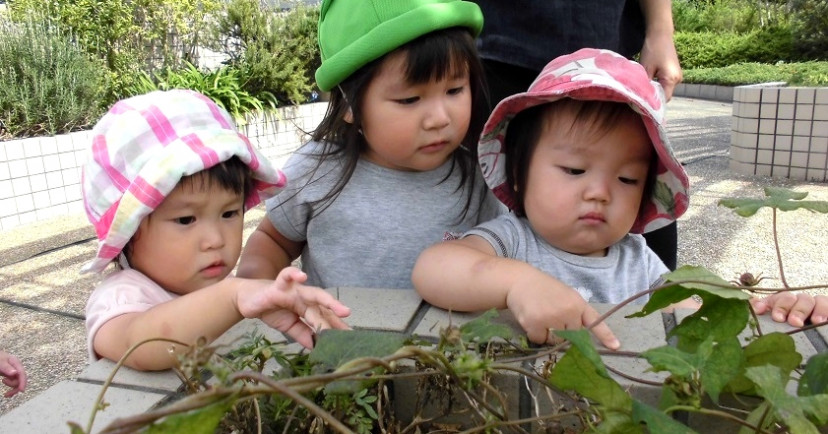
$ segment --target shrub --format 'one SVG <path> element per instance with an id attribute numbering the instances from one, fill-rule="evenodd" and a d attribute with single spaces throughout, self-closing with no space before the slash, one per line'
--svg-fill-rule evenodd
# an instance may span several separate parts
<path id="1" fill-rule="evenodd" d="M 123 89 L 131 84 L 136 70 L 147 70 L 177 64 L 191 55 L 198 40 L 198 34 L 209 13 L 218 9 L 218 0 L 54 0 L 47 2 L 39 0 L 15 0 L 9 4 L 12 18 L 19 22 L 32 13 L 42 13 L 48 16 L 51 24 L 58 24 L 67 31 L 83 50 L 103 60 L 111 75 L 111 87 L 108 97 L 111 102 L 124 95 Z"/>
<path id="2" fill-rule="evenodd" d="M 707 68 L 684 70 L 684 83 L 697 83 L 733 86 L 740 85 L 783 81 L 793 86 L 828 86 L 828 62 L 814 62 L 782 63 L 773 65 L 756 63 L 744 63 L 718 68 Z"/>
<path id="3" fill-rule="evenodd" d="M 185 69 L 175 70 L 168 67 L 162 72 L 151 75 L 143 72 L 139 74 L 134 84 L 128 89 L 129 95 L 143 94 L 155 90 L 168 90 L 178 88 L 195 90 L 209 97 L 232 115 L 238 124 L 244 124 L 246 113 L 276 107 L 276 100 L 274 96 L 264 91 L 254 95 L 242 88 L 241 74 L 232 67 L 223 67 L 213 72 L 203 72 L 190 63 L 186 63 Z"/>
<path id="4" fill-rule="evenodd" d="M 32 16 L 19 23 L 0 20 L 0 114 L 8 134 L 12 136 L 25 136 L 63 133 L 85 128 L 97 120 L 103 110 L 106 76 L 99 71 L 103 70 L 101 63 L 87 57 L 79 47 L 66 38 L 60 29 Z"/>
<path id="5" fill-rule="evenodd" d="M 318 8 L 298 6 L 288 12 L 281 12 L 262 6 L 258 0 L 232 0 L 227 6 L 226 13 L 219 18 L 213 32 L 213 49 L 229 55 L 228 64 L 240 71 L 245 80 L 244 88 L 252 94 L 267 92 L 274 94 L 281 105 L 287 102 L 296 104 L 305 102 L 313 89 L 313 73 L 320 63 L 316 39 L 316 31 L 319 14 Z"/>
<path id="6" fill-rule="evenodd" d="M 789 26 L 777 26 L 754 30 L 746 34 L 702 32 L 695 33 L 679 32 L 675 33 L 675 43 L 681 64 L 684 69 L 718 67 L 747 62 L 774 63 L 781 61 L 789 61 L 796 57 L 793 51 L 793 40 Z"/>
<path id="7" fill-rule="evenodd" d="M 793 30 L 794 48 L 802 59 L 817 60 L 828 60 L 828 0 L 794 0 L 793 5 L 795 17 Z"/>

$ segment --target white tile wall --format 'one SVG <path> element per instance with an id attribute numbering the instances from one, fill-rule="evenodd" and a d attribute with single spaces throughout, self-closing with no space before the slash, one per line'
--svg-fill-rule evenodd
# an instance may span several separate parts
<path id="1" fill-rule="evenodd" d="M 814 181 L 828 181 L 826 177 L 828 150 L 828 88 L 775 88 L 771 86 L 744 86 L 734 89 L 730 163 L 731 170 L 749 174 L 786 177 L 796 179 Z"/>
<path id="2" fill-rule="evenodd" d="M 87 147 L 91 140 L 91 132 L 85 131 L 52 137 L 42 137 L 0 142 L 0 231 L 26 224 L 72 213 L 83 212 L 82 195 L 80 186 L 81 168 L 87 157 Z M 240 128 L 260 151 L 278 167 L 283 165 L 288 156 L 307 139 L 301 131 L 311 131 L 319 124 L 327 108 L 327 103 L 322 102 L 281 109 L 277 115 L 253 119 L 245 126 Z"/>

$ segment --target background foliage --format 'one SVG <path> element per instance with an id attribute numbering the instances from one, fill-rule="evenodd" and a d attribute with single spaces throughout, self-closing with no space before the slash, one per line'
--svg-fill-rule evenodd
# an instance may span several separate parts
<path id="1" fill-rule="evenodd" d="M 238 117 L 252 110 L 306 102 L 314 97 L 316 89 L 313 75 L 320 62 L 315 38 L 319 11 L 298 1 L 224 0 L 9 0 L 1 18 L 16 24 L 0 26 L 0 43 L 5 53 L 0 57 L 0 71 L 9 71 L 0 76 L 0 105 L 5 128 L 0 127 L 0 138 L 59 133 L 88 127 L 116 100 L 152 89 L 187 86 L 210 93 Z M 828 85 L 828 0 L 672 0 L 676 45 L 687 83 L 743 84 L 772 80 L 808 85 Z M 28 34 L 32 46 L 53 47 L 36 56 L 11 29 L 23 26 L 42 26 L 47 30 Z"/>
<path id="2" fill-rule="evenodd" d="M 48 25 L 32 16 L 16 23 L 0 18 L 0 100 L 0 135 L 23 136 L 64 133 L 86 128 L 96 121 L 101 114 L 107 75 L 100 74 L 102 63 L 84 55 L 82 49 L 64 35 L 60 28 Z"/>

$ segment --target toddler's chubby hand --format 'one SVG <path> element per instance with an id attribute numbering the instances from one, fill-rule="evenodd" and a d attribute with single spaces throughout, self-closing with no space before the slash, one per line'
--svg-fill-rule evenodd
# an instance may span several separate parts
<path id="1" fill-rule="evenodd" d="M 579 329 L 589 326 L 599 318 L 600 314 L 583 299 L 578 292 L 557 280 L 540 273 L 517 280 L 507 295 L 507 306 L 525 331 L 529 340 L 539 344 L 554 343 L 558 340 L 552 334 L 553 330 Z M 606 324 L 602 322 L 591 329 L 592 334 L 606 347 L 614 350 L 620 348 L 620 343 Z"/>
<path id="2" fill-rule="evenodd" d="M 237 296 L 237 305 L 240 313 L 246 318 L 259 318 L 268 325 L 288 335 L 307 348 L 313 347 L 313 334 L 318 330 L 330 328 L 345 329 L 350 327 L 341 319 L 350 315 L 350 309 L 321 288 L 303 285 L 308 275 L 294 267 L 287 267 L 281 271 L 274 281 L 247 288 Z"/>
<path id="3" fill-rule="evenodd" d="M 22 364 L 16 356 L 8 354 L 4 351 L 0 350 L 0 376 L 3 377 L 2 382 L 5 385 L 12 388 L 4 394 L 4 397 L 9 398 L 20 392 L 24 392 L 27 384 L 27 374 Z"/>
<path id="4" fill-rule="evenodd" d="M 763 298 L 752 298 L 750 301 L 755 312 L 760 315 L 771 311 L 771 318 L 777 322 L 786 322 L 792 326 L 797 327 L 802 327 L 809 318 L 813 324 L 825 322 L 828 318 L 828 297 L 821 295 L 813 296 L 806 293 L 779 292 Z"/>

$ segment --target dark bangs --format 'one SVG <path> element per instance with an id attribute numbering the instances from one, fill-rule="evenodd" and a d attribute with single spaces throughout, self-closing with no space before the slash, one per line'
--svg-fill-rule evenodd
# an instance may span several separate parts
<path id="1" fill-rule="evenodd" d="M 251 195 L 254 189 L 254 181 L 252 171 L 248 165 L 241 161 L 238 157 L 235 156 L 230 159 L 214 166 L 210 168 L 189 176 L 183 177 L 180 182 L 182 188 L 199 189 L 206 189 L 211 187 L 214 183 L 223 189 L 242 196 L 246 202 L 247 198 Z"/>

